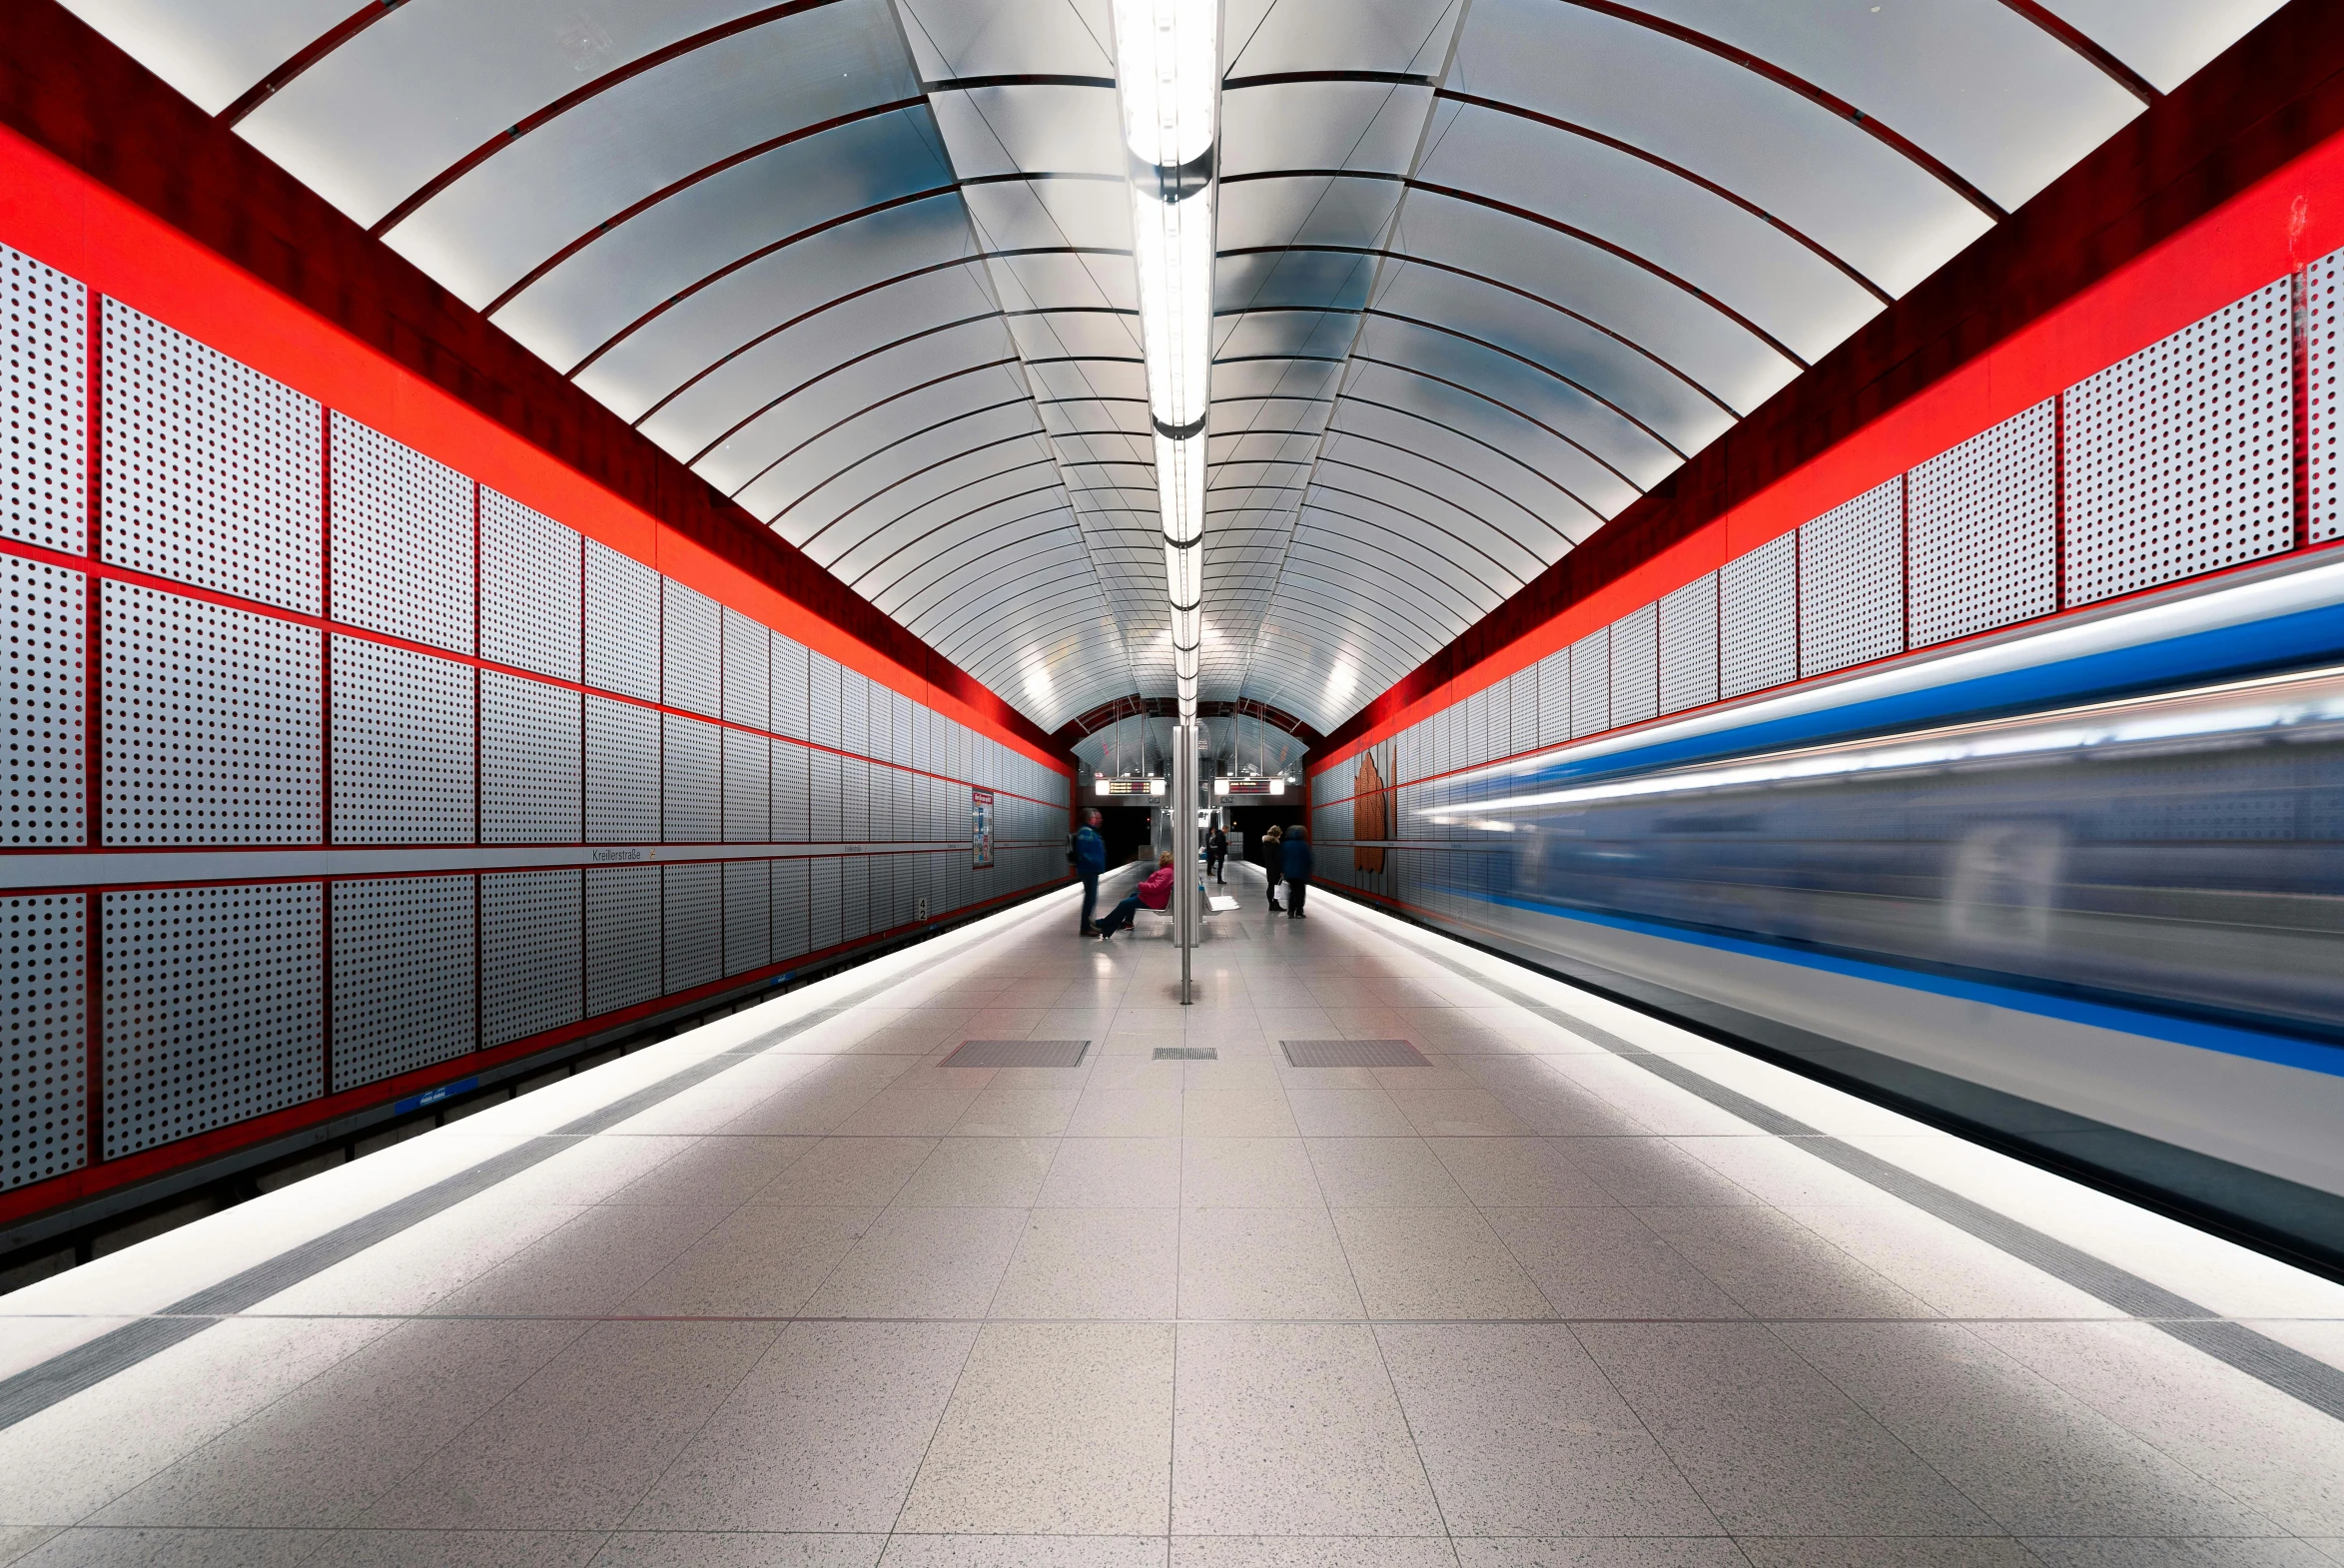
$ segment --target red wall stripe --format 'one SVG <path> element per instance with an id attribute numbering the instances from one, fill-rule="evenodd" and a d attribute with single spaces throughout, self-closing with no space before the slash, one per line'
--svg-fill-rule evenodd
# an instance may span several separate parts
<path id="1" fill-rule="evenodd" d="M 1663 551 L 1643 561 L 1523 636 L 1349 737 L 1311 767 L 1333 766 L 1683 585 L 2128 357 L 2344 244 L 2344 134 L 2338 134 L 2256 183 L 2168 239 Z"/>
<path id="2" fill-rule="evenodd" d="M 1072 778 L 1070 761 L 814 613 L 709 547 L 679 532 L 347 332 L 243 271 L 147 211 L 5 127 L 0 127 L 0 240 L 349 416 L 855 669 Z"/>

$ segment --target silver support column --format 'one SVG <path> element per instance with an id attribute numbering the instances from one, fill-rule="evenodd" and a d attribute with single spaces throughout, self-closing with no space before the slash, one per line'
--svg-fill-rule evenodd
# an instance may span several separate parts
<path id="1" fill-rule="evenodd" d="M 1170 784 L 1170 799 L 1173 815 L 1172 846 L 1174 857 L 1173 909 L 1175 937 L 1181 957 L 1180 1005 L 1191 1004 L 1191 955 L 1199 934 L 1200 915 L 1197 879 L 1197 811 L 1198 789 L 1197 724 L 1192 718 L 1175 724 L 1172 734 L 1172 774 Z"/>

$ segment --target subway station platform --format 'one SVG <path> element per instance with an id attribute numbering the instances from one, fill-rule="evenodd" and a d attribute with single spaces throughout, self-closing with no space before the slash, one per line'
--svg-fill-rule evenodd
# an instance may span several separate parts
<path id="1" fill-rule="evenodd" d="M 1321 892 L 1301 922 L 1266 915 L 1258 872 L 1236 868 L 1240 911 L 1210 919 L 1192 1008 L 1175 1006 L 1177 955 L 1158 922 L 1105 944 L 1075 938 L 1074 893 L 1059 892 L 6 1296 L 0 1308 L 0 1561 L 30 1565 L 1176 1565 L 1199 1568 L 1599 1565 L 2309 1565 L 2344 1562 L 2344 1289 Z M 945 1067 L 967 1040 L 1089 1041 L 1075 1067 Z M 1407 1041 L 1425 1066 L 1291 1067 L 1283 1042 Z"/>

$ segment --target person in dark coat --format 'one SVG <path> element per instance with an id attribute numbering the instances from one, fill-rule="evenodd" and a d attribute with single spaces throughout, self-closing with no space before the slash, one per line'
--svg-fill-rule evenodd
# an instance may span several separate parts
<path id="1" fill-rule="evenodd" d="M 1312 870 L 1312 853 L 1304 828 L 1297 824 L 1285 830 L 1280 847 L 1280 863 L 1287 890 L 1288 919 L 1303 919 L 1305 897 Z"/>
<path id="2" fill-rule="evenodd" d="M 1103 820 L 1098 809 L 1087 809 L 1083 815 L 1083 825 L 1071 840 L 1069 857 L 1082 881 L 1084 893 L 1079 934 L 1086 937 L 1098 935 L 1095 920 L 1099 881 L 1106 865 L 1105 841 L 1098 830 Z"/>
<path id="3" fill-rule="evenodd" d="M 1273 913 L 1282 911 L 1283 907 L 1278 901 L 1277 891 L 1282 875 L 1282 863 L 1281 850 L 1282 830 L 1274 825 L 1266 830 L 1260 840 L 1267 883 L 1268 910 Z"/>
<path id="4" fill-rule="evenodd" d="M 1222 827 L 1215 825 L 1208 833 L 1206 843 L 1207 870 L 1215 883 L 1225 883 L 1223 871 L 1228 848 L 1227 834 Z"/>

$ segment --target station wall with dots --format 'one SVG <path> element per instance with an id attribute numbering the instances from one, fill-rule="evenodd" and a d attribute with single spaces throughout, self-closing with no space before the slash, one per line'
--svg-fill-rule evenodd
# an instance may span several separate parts
<path id="1" fill-rule="evenodd" d="M 24 1213 L 54 1179 L 132 1160 L 142 1176 L 287 1123 L 414 1093 L 535 1049 L 817 965 L 1061 879 L 1070 776 L 314 399 L 33 258 L 0 245 L 0 616 L 6 635 L 0 933 L 9 999 L 0 1048 L 0 1201 Z M 973 788 L 994 792 L 992 864 L 979 867 L 970 841 Z"/>

